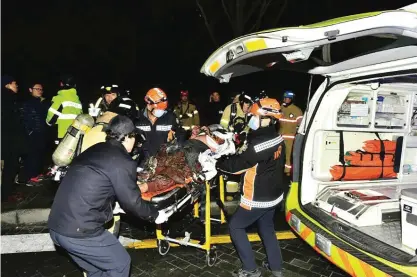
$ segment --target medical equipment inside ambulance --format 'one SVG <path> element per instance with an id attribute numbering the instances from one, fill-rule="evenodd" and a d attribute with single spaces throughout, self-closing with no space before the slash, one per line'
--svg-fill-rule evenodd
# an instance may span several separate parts
<path id="1" fill-rule="evenodd" d="M 338 220 L 359 231 L 408 254 L 416 255 L 417 246 L 410 236 L 411 232 L 417 233 L 416 207 L 417 199 L 415 192 L 417 188 L 417 127 L 415 118 L 417 111 L 417 87 L 413 85 L 405 85 L 401 88 L 386 84 L 369 84 L 349 87 L 337 93 L 346 95 L 335 112 L 334 122 L 336 128 L 318 128 L 315 133 L 312 166 L 312 178 L 317 182 L 317 192 L 311 204 Z"/>

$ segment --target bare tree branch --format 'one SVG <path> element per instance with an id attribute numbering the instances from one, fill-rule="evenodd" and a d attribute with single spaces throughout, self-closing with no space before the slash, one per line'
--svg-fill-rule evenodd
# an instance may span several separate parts
<path id="1" fill-rule="evenodd" d="M 252 1 L 252 5 L 249 13 L 247 16 L 246 20 L 244 21 L 243 26 L 246 26 L 247 23 L 253 15 L 259 5 L 260 5 L 261 1 Z"/>
<path id="2" fill-rule="evenodd" d="M 215 46 L 216 47 L 220 46 L 219 45 L 216 40 L 211 26 L 208 21 L 207 17 L 201 4 L 199 0 L 196 0 L 196 3 L 198 7 L 199 8 L 205 22 L 205 25 L 210 35 L 211 39 Z"/>
<path id="3" fill-rule="evenodd" d="M 282 16 L 284 11 L 285 11 L 288 3 L 288 0 L 282 0 L 283 2 L 283 3 L 280 7 L 280 9 L 278 13 L 273 22 L 273 27 L 277 27 L 278 23 Z"/>
<path id="4" fill-rule="evenodd" d="M 242 11 L 240 5 L 240 0 L 236 0 L 235 10 L 236 12 L 235 22 L 236 26 L 236 32 L 234 34 L 235 38 L 236 37 L 240 36 L 241 32 L 241 17 Z"/>
<path id="5" fill-rule="evenodd" d="M 233 33 L 237 32 L 236 31 L 235 25 L 231 17 L 227 7 L 224 0 L 221 0 L 223 8 L 224 11 L 228 19 L 232 29 Z M 240 0 L 236 0 L 238 1 Z"/>
<path id="6" fill-rule="evenodd" d="M 254 25 L 253 25 L 249 31 L 249 33 L 253 32 L 254 31 L 258 31 L 260 27 L 263 17 L 265 14 L 272 1 L 273 0 L 264 0 L 259 11 L 259 14 L 257 19 Z"/>

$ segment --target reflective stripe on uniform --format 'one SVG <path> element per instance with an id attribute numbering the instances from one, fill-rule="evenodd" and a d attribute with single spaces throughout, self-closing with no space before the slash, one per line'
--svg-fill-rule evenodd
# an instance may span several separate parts
<path id="1" fill-rule="evenodd" d="M 198 110 L 194 110 L 193 114 L 194 112 L 194 114 L 198 114 Z"/>
<path id="2" fill-rule="evenodd" d="M 122 100 L 127 101 L 132 100 L 129 98 L 122 98 Z"/>
<path id="3" fill-rule="evenodd" d="M 303 116 L 299 116 L 295 119 L 298 121 L 298 120 L 303 118 Z"/>
<path id="4" fill-rule="evenodd" d="M 243 196 L 241 196 L 241 204 L 252 208 L 270 208 L 275 206 L 279 204 L 283 199 L 283 194 L 281 194 L 281 196 L 277 198 L 278 199 L 272 201 L 266 202 L 255 201 L 247 199 Z"/>
<path id="5" fill-rule="evenodd" d="M 119 107 L 126 108 L 126 109 L 130 109 L 132 107 L 129 105 L 121 103 L 120 105 L 119 103 Z"/>
<path id="6" fill-rule="evenodd" d="M 281 136 L 285 139 L 293 139 L 296 137 L 293 135 L 283 135 Z"/>
<path id="7" fill-rule="evenodd" d="M 188 117 L 192 117 L 194 115 L 191 113 L 187 113 L 187 115 Z"/>
<path id="8" fill-rule="evenodd" d="M 269 140 L 254 146 L 255 153 L 256 152 L 260 152 L 267 149 L 277 145 L 283 141 L 283 140 L 282 136 L 279 136 L 279 137 Z"/>
<path id="9" fill-rule="evenodd" d="M 289 119 L 281 118 L 278 120 L 281 122 L 296 123 L 297 123 L 297 119 L 291 120 L 293 119 Z"/>
<path id="10" fill-rule="evenodd" d="M 156 131 L 170 131 L 172 129 L 172 125 L 157 125 L 156 127 Z"/>
<path id="11" fill-rule="evenodd" d="M 78 116 L 74 114 L 64 114 L 51 107 L 48 111 L 58 116 L 58 119 L 74 119 Z"/>
<path id="12" fill-rule="evenodd" d="M 183 126 L 181 127 L 185 130 L 189 130 L 192 128 L 188 126 Z"/>
<path id="13" fill-rule="evenodd" d="M 292 166 L 287 164 L 285 164 L 285 167 L 288 168 L 292 168 Z"/>
<path id="14" fill-rule="evenodd" d="M 137 126 L 135 127 L 143 131 L 147 132 L 151 131 L 151 126 Z"/>
<path id="15" fill-rule="evenodd" d="M 60 104 L 65 108 L 66 107 L 72 107 L 80 109 L 82 109 L 82 105 L 78 103 L 70 101 L 64 101 Z"/>

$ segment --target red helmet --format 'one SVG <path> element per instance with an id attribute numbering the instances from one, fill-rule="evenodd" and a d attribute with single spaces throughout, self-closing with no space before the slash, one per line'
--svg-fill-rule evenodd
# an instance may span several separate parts
<path id="1" fill-rule="evenodd" d="M 186 96 L 188 97 L 189 93 L 188 90 L 183 90 L 180 92 L 181 96 L 181 97 Z"/>
<path id="2" fill-rule="evenodd" d="M 151 88 L 146 94 L 145 99 L 144 99 L 146 103 L 151 105 L 156 109 L 162 110 L 166 110 L 168 106 L 168 101 L 166 93 L 161 89 L 159 88 Z"/>

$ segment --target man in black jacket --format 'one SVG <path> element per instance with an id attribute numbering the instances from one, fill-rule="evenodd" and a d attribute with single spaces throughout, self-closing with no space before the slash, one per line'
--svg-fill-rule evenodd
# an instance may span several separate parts
<path id="1" fill-rule="evenodd" d="M 244 267 L 233 276 L 244 277 L 261 277 L 261 271 L 257 268 L 251 246 L 246 233 L 246 228 L 253 224 L 257 223 L 259 233 L 266 251 L 268 262 L 264 262 L 264 266 L 271 270 L 273 275 L 278 277 L 282 276 L 282 258 L 280 248 L 274 231 L 274 219 L 275 209 L 282 200 L 284 184 L 283 179 L 285 160 L 285 145 L 282 137 L 276 133 L 274 125 L 281 116 L 279 103 L 276 99 L 265 98 L 253 103 L 250 112 L 252 116 L 248 124 L 251 130 L 248 135 L 248 149 L 239 155 L 232 156 L 228 159 L 217 162 L 217 168 L 224 172 L 235 174 L 244 174 L 242 178 L 242 192 L 240 206 L 229 221 L 229 229 L 231 238 Z"/>
<path id="2" fill-rule="evenodd" d="M 48 222 L 51 237 L 55 244 L 65 249 L 76 263 L 87 272 L 89 277 L 103 276 L 104 272 L 108 276 L 129 277 L 130 263 L 130 258 L 127 252 L 114 235 L 107 231 L 103 226 L 113 218 L 113 205 L 116 199 L 124 210 L 137 216 L 153 220 L 158 224 L 165 222 L 173 211 L 157 211 L 149 204 L 142 200 L 140 191 L 136 183 L 136 164 L 129 154 L 134 146 L 136 133 L 134 123 L 125 116 L 118 115 L 111 120 L 106 130 L 106 142 L 99 143 L 89 148 L 75 159 L 59 187 L 52 207 Z"/>
<path id="3" fill-rule="evenodd" d="M 206 122 L 205 123 L 204 125 L 206 126 L 214 124 L 219 124 L 221 120 L 224 110 L 227 106 L 225 102 L 221 99 L 220 93 L 216 91 L 215 91 L 211 93 L 210 98 L 209 104 L 207 106 L 205 110 L 205 118 L 202 120 Z"/>
<path id="4" fill-rule="evenodd" d="M 3 76 L 2 79 L 1 112 L 1 157 L 4 162 L 4 167 L 2 172 L 1 193 L 2 201 L 10 200 L 9 197 L 13 191 L 15 178 L 19 170 L 19 158 L 21 155 L 25 146 L 24 138 L 25 138 L 24 128 L 21 121 L 20 106 L 20 102 L 18 98 L 18 86 L 16 81 L 17 80 L 10 76 Z"/>
<path id="5" fill-rule="evenodd" d="M 26 157 L 24 159 L 24 165 L 23 176 L 19 176 L 19 180 L 29 186 L 39 185 L 41 182 L 30 182 L 30 179 L 39 175 L 42 171 L 44 157 L 48 139 L 47 130 L 47 125 L 45 121 L 50 104 L 46 103 L 47 101 L 42 97 L 43 93 L 43 87 L 41 83 L 34 82 L 29 89 L 30 95 L 22 104 L 22 110 L 23 122 L 25 127 L 27 140 L 30 145 L 29 145 Z"/>

